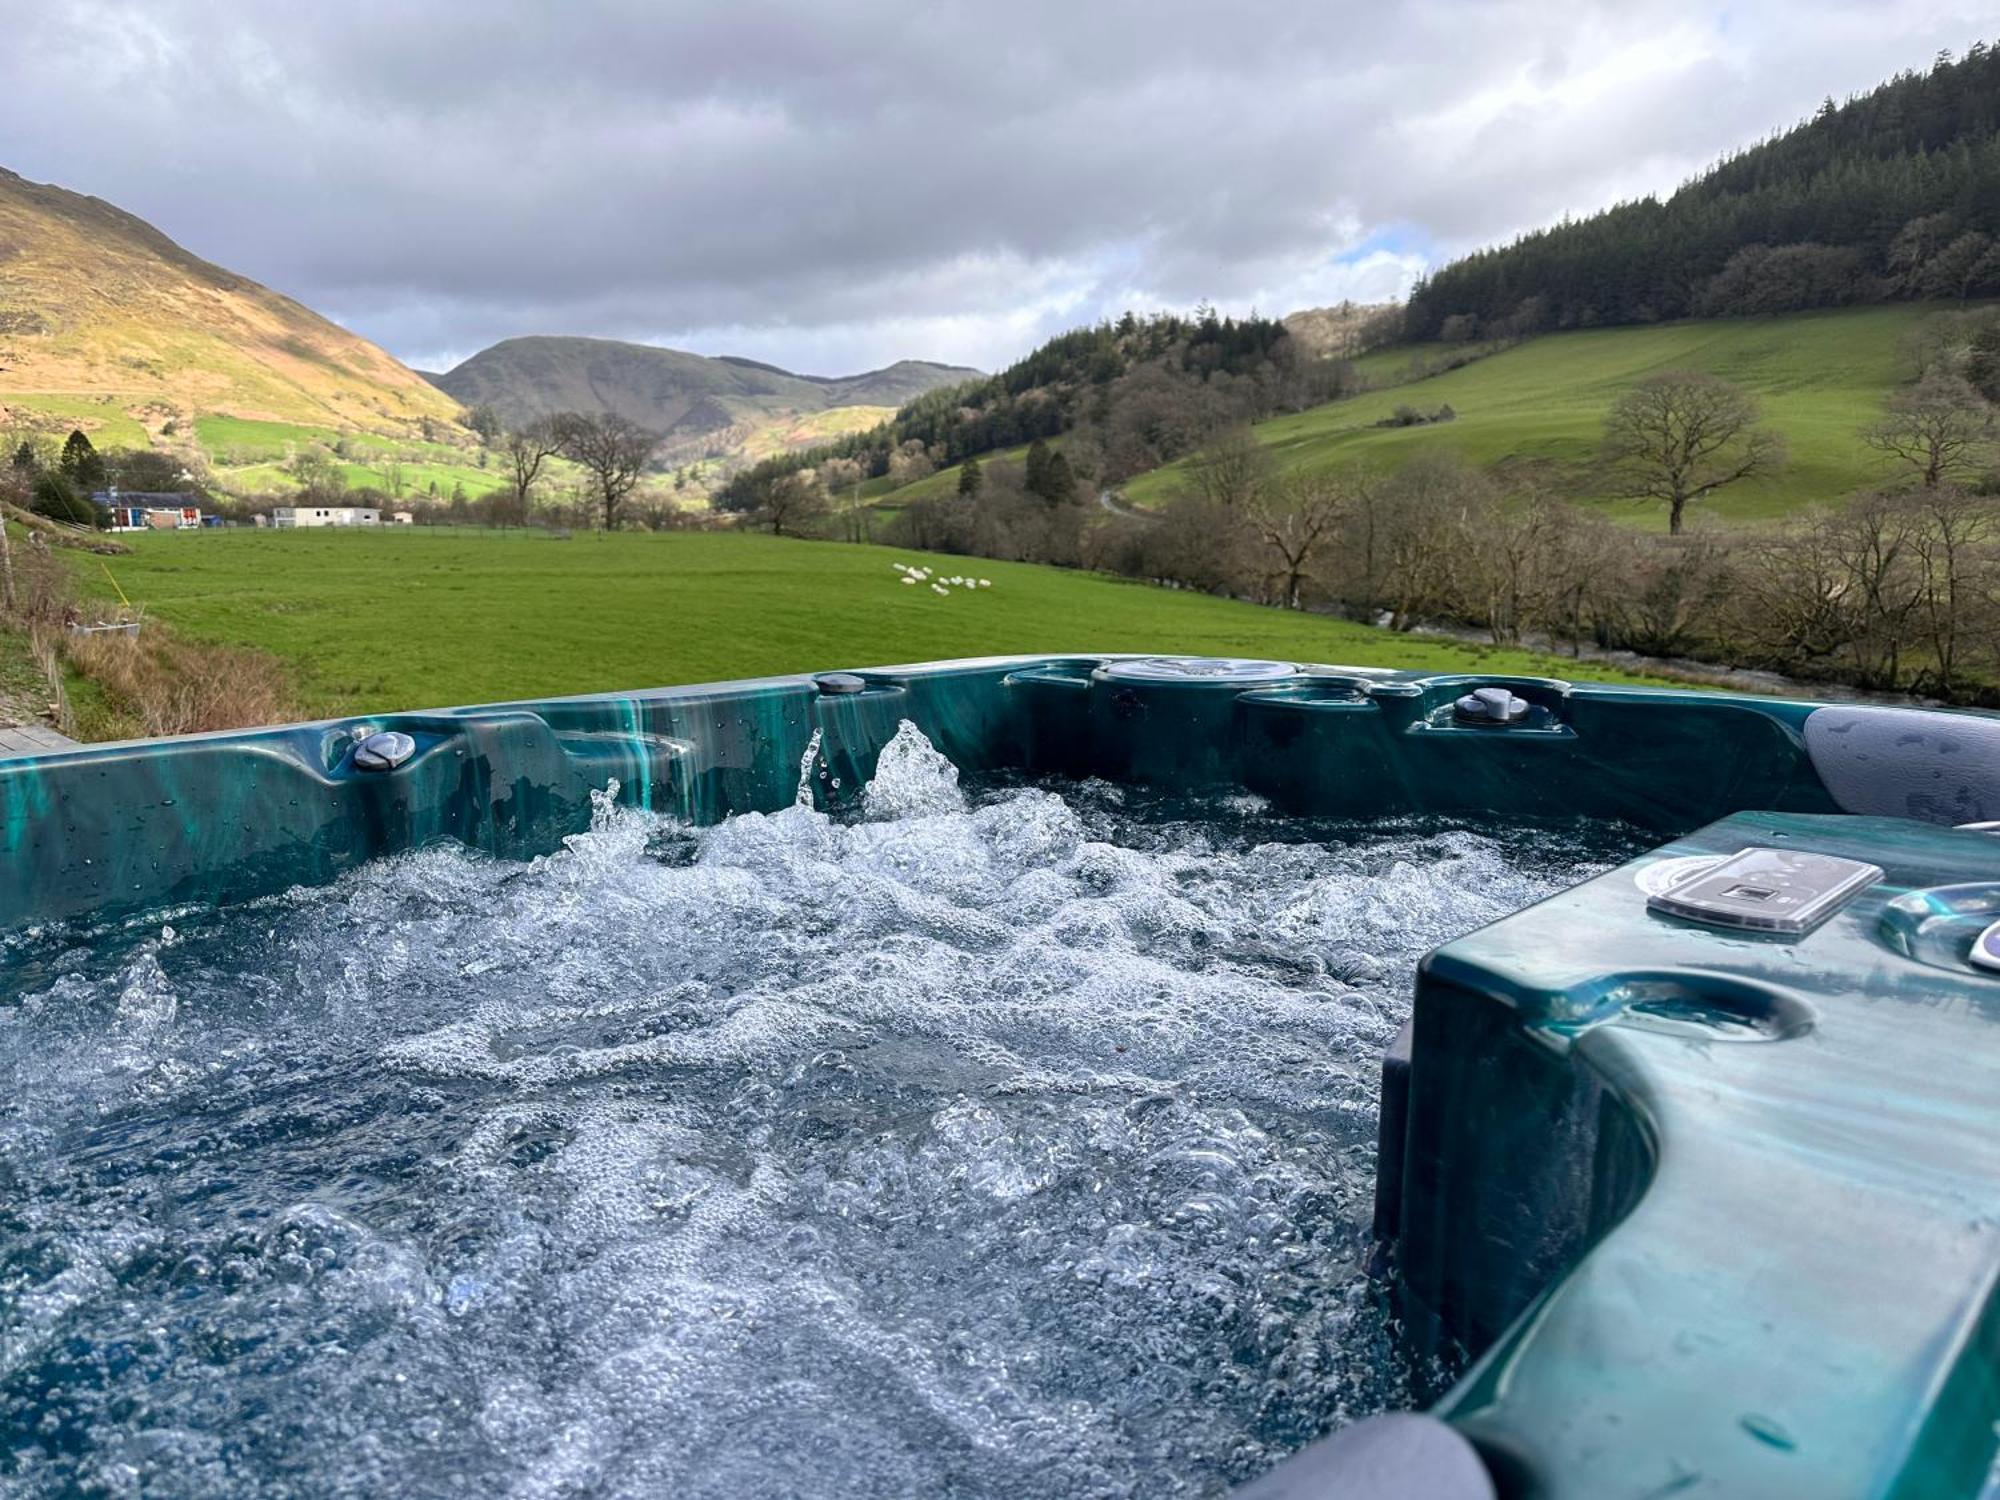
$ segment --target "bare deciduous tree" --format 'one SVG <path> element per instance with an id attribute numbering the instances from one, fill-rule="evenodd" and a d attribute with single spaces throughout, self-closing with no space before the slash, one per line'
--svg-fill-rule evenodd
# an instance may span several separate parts
<path id="1" fill-rule="evenodd" d="M 770 527 L 774 536 L 802 536 L 807 534 L 828 509 L 827 497 L 814 472 L 802 470 L 776 478 L 767 486 L 757 518 Z"/>
<path id="2" fill-rule="evenodd" d="M 1856 679 L 1862 686 L 1894 688 L 1902 681 L 1905 653 L 1918 633 L 1922 598 L 1914 563 L 1914 541 L 1920 518 L 1909 502 L 1895 495 L 1863 494 L 1829 518 L 1835 549 L 1846 562 L 1854 627 L 1848 647 Z"/>
<path id="3" fill-rule="evenodd" d="M 562 451 L 563 442 L 558 423 L 544 416 L 505 431 L 502 447 L 509 463 L 509 485 L 508 506 L 509 516 L 515 524 L 524 524 L 532 510 L 534 489 L 546 461 Z"/>
<path id="4" fill-rule="evenodd" d="M 1268 449 L 1258 442 L 1248 425 L 1236 425 L 1225 430 L 1184 464 L 1194 493 L 1205 503 L 1220 510 L 1248 510 L 1270 494 L 1277 474 Z"/>
<path id="5" fill-rule="evenodd" d="M 559 442 L 559 452 L 589 472 L 607 531 L 616 529 L 623 504 L 637 484 L 660 441 L 660 437 L 617 413 L 580 414 L 562 413 L 552 419 Z"/>
<path id="6" fill-rule="evenodd" d="M 1914 503 L 1919 519 L 1910 548 L 1921 579 L 1923 628 L 1932 657 L 1928 686 L 1948 699 L 1959 686 L 1969 642 L 1994 639 L 1996 584 L 1991 555 L 1996 532 L 1990 503 L 1951 485 L 1924 490 Z"/>
<path id="7" fill-rule="evenodd" d="M 1991 408 L 1977 390 L 1961 376 L 1941 368 L 1931 368 L 1913 388 L 1890 399 L 1886 416 L 1862 434 L 1867 445 L 1913 469 L 1925 488 L 1954 483 L 1975 475 L 1989 453 L 1993 427 Z"/>
<path id="8" fill-rule="evenodd" d="M 936 465 L 922 441 L 911 438 L 898 445 L 888 459 L 888 473 L 892 486 L 898 487 L 921 479 L 936 471 Z"/>
<path id="9" fill-rule="evenodd" d="M 1849 568 L 1823 518 L 1815 517 L 1751 537 L 1743 549 L 1734 585 L 1746 648 L 1756 659 L 1812 669 L 1844 649 L 1853 633 Z"/>
<path id="10" fill-rule="evenodd" d="M 1473 522 L 1470 566 L 1479 589 L 1475 603 L 1495 644 L 1518 642 L 1525 624 L 1544 617 L 1560 584 L 1551 565 L 1562 553 L 1562 545 L 1573 525 L 1568 507 L 1537 490 L 1517 496 L 1500 498 Z"/>
<path id="11" fill-rule="evenodd" d="M 1607 415 L 1599 458 L 1607 493 L 1620 498 L 1660 501 L 1669 507 L 1669 534 L 1681 534 L 1686 506 L 1730 485 L 1782 466 L 1785 451 L 1778 436 L 1757 427 L 1759 407 L 1749 394 L 1728 381 L 1701 372 L 1671 371 L 1648 378 L 1619 397 Z"/>
<path id="12" fill-rule="evenodd" d="M 1446 452 L 1420 451 L 1380 490 L 1371 509 L 1376 526 L 1376 564 L 1382 571 L 1392 630 L 1405 631 L 1428 619 L 1450 617 L 1462 604 L 1461 575 L 1468 562 L 1469 518 L 1492 501 L 1488 482 L 1456 456 Z"/>
<path id="13" fill-rule="evenodd" d="M 1265 549 L 1276 558 L 1279 602 L 1288 609 L 1301 608 L 1301 588 L 1320 552 L 1334 541 L 1344 511 L 1346 498 L 1338 484 L 1326 475 L 1300 474 L 1277 488 L 1279 492 L 1271 496 L 1268 482 L 1264 487 L 1267 498 L 1250 498 L 1243 513 Z"/>
<path id="14" fill-rule="evenodd" d="M 1614 640 L 1648 655 L 1673 656 L 1685 654 L 1708 633 L 1714 633 L 1727 614 L 1733 585 L 1730 548 L 1714 528 L 1698 528 L 1680 537 L 1638 536 L 1624 558 L 1613 592 L 1599 598 L 1604 625 Z"/>

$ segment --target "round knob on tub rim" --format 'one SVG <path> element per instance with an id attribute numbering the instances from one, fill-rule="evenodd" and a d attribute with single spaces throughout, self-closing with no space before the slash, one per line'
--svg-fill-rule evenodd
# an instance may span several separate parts
<path id="1" fill-rule="evenodd" d="M 1480 724 L 1510 724 L 1522 722 L 1527 716 L 1530 706 L 1528 701 L 1504 687 L 1491 686 L 1479 688 L 1458 698 L 1454 704 L 1454 717 L 1461 722 Z"/>
<path id="2" fill-rule="evenodd" d="M 395 769 L 411 758 L 417 748 L 414 739 L 408 734 L 398 731 L 380 731 L 369 734 L 357 743 L 353 756 L 353 765 L 358 770 L 368 772 L 381 772 Z"/>

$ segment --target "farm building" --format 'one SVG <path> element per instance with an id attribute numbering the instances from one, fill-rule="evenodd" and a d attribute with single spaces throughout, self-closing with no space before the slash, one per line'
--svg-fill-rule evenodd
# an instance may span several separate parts
<path id="1" fill-rule="evenodd" d="M 275 507 L 271 513 L 270 525 L 279 528 L 373 526 L 381 523 L 380 509 L 369 507 L 332 506 L 328 507 Z"/>
<path id="2" fill-rule="evenodd" d="M 93 493 L 90 498 L 95 505 L 110 514 L 110 529 L 122 531 L 198 529 L 210 521 L 186 493 L 122 491 L 114 488 Z"/>

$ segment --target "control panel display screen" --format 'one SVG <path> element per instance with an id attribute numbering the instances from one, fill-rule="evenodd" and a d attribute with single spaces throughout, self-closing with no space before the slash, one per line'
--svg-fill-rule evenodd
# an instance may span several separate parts
<path id="1" fill-rule="evenodd" d="M 1884 876 L 1881 868 L 1853 860 L 1800 850 L 1749 847 L 1706 871 L 1649 897 L 1649 907 L 1674 916 L 1711 925 L 1791 935 L 1807 933 L 1860 891 Z"/>

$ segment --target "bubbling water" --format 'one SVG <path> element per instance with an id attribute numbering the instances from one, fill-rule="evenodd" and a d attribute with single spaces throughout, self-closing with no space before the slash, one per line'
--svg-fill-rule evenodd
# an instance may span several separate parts
<path id="1" fill-rule="evenodd" d="M 960 789 L 956 770 L 906 724 L 849 821 L 800 806 L 700 829 L 602 804 L 589 832 L 525 866 L 442 847 L 377 862 L 330 888 L 93 933 L 40 929 L 7 941 L 0 1021 L 0 1476 L 18 1493 L 525 1496 L 1215 1495 L 1342 1421 L 1406 1399 L 1380 1299 L 1364 1276 L 1378 1057 L 1405 1015 L 1413 961 L 1424 949 L 1577 879 L 1617 841 L 1602 829 L 1493 839 L 1470 829 L 1313 827 L 1274 819 L 1254 797 L 1153 805 L 1105 784 Z"/>

